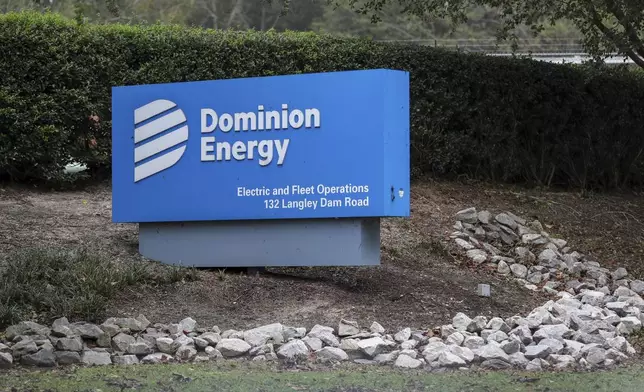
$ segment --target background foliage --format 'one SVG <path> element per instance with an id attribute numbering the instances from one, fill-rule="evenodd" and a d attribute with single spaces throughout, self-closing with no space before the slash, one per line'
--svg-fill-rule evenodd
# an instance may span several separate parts
<path id="1" fill-rule="evenodd" d="M 110 122 L 111 86 L 386 67 L 411 71 L 412 170 L 415 175 L 461 176 L 544 185 L 553 184 L 606 188 L 642 185 L 644 170 L 644 75 L 619 68 L 564 66 L 527 60 L 465 54 L 423 46 L 397 44 L 309 33 L 206 30 L 176 26 L 141 26 L 80 24 L 52 14 L 21 13 L 0 15 L 0 84 L 0 175 L 18 180 L 55 179 L 64 165 L 72 161 L 88 162 L 92 168 L 110 170 Z"/>

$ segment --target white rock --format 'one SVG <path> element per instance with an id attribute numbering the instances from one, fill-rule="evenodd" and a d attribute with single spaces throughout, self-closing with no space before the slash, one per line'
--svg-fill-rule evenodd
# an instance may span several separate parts
<path id="1" fill-rule="evenodd" d="M 576 362 L 575 358 L 569 355 L 561 355 L 553 354 L 548 357 L 548 358 L 550 362 L 555 364 L 555 368 L 559 369 L 563 369 L 574 366 Z"/>
<path id="2" fill-rule="evenodd" d="M 475 350 L 480 348 L 484 346 L 486 341 L 482 338 L 478 336 L 468 336 L 470 337 L 466 337 L 463 343 L 463 347 L 469 348 L 471 350 Z"/>
<path id="3" fill-rule="evenodd" d="M 465 338 L 462 333 L 458 332 L 455 332 L 446 338 L 446 344 L 450 345 L 451 344 L 459 346 L 463 344 Z"/>
<path id="4" fill-rule="evenodd" d="M 450 335 L 458 331 L 450 324 L 448 325 L 443 325 L 440 327 L 441 335 L 442 338 L 446 338 Z"/>
<path id="5" fill-rule="evenodd" d="M 510 269 L 514 276 L 521 278 L 525 278 L 527 275 L 527 271 L 528 271 L 527 267 L 522 264 L 518 263 L 517 263 L 510 265 Z"/>
<path id="6" fill-rule="evenodd" d="M 272 323 L 274 324 L 267 325 L 252 329 L 243 332 L 243 340 L 245 341 L 253 347 L 261 346 L 268 343 L 281 344 L 283 341 L 283 325 L 280 323 Z"/>
<path id="7" fill-rule="evenodd" d="M 74 336 L 74 333 L 70 327 L 70 323 L 66 317 L 61 318 L 57 319 L 52 323 L 52 335 L 58 337 Z"/>
<path id="8" fill-rule="evenodd" d="M 283 326 L 282 337 L 283 337 L 282 341 L 284 342 L 293 339 L 297 338 L 300 339 L 306 336 L 306 328 L 297 328 L 293 327 Z"/>
<path id="9" fill-rule="evenodd" d="M 497 263 L 501 260 L 505 261 L 506 263 L 510 264 L 515 262 L 513 259 L 505 257 L 499 256 L 501 252 L 499 249 L 488 243 L 484 242 L 482 245 L 485 250 L 490 254 L 493 255 L 492 260 L 492 262 Z"/>
<path id="10" fill-rule="evenodd" d="M 504 342 L 501 343 L 501 349 L 505 352 L 510 355 L 519 352 L 521 348 L 521 343 L 515 338 L 504 341 Z"/>
<path id="11" fill-rule="evenodd" d="M 404 368 L 415 369 L 421 367 L 423 363 L 419 360 L 413 358 L 406 355 L 399 355 L 396 360 L 394 365 L 395 367 Z"/>
<path id="12" fill-rule="evenodd" d="M 626 269 L 622 267 L 618 268 L 612 273 L 612 279 L 615 280 L 619 280 L 624 278 L 628 276 L 628 273 Z"/>
<path id="13" fill-rule="evenodd" d="M 333 347 L 327 347 L 315 352 L 317 357 L 317 358 L 325 360 L 340 361 L 344 361 L 350 359 L 347 353 L 341 349 Z"/>
<path id="14" fill-rule="evenodd" d="M 370 331 L 373 333 L 385 334 L 385 329 L 383 326 L 376 322 L 373 322 L 370 328 Z"/>
<path id="15" fill-rule="evenodd" d="M 211 346 L 207 347 L 206 347 L 204 351 L 211 359 L 219 359 L 223 358 L 223 355 L 215 348 Z"/>
<path id="16" fill-rule="evenodd" d="M 439 355 L 438 362 L 441 367 L 456 367 L 465 366 L 466 362 L 460 357 L 448 351 L 444 351 Z"/>
<path id="17" fill-rule="evenodd" d="M 542 237 L 541 234 L 525 234 L 523 235 L 522 236 L 522 242 L 525 244 L 534 244 L 545 243 L 547 240 Z"/>
<path id="18" fill-rule="evenodd" d="M 524 247 L 518 247 L 516 248 L 515 249 L 515 253 L 520 264 L 532 264 L 536 259 L 536 257 L 528 248 Z"/>
<path id="19" fill-rule="evenodd" d="M 508 334 L 511 330 L 507 323 L 502 319 L 498 317 L 494 317 L 489 321 L 485 327 L 485 329 L 498 330 L 502 331 Z"/>
<path id="20" fill-rule="evenodd" d="M 175 356 L 177 360 L 186 362 L 191 360 L 194 359 L 197 354 L 197 350 L 194 347 L 190 346 L 182 346 L 177 349 Z"/>
<path id="21" fill-rule="evenodd" d="M 339 324 L 338 327 L 338 336 L 349 336 L 357 334 L 360 332 L 359 324 L 355 321 L 348 320 L 344 319 L 341 319 Z"/>
<path id="22" fill-rule="evenodd" d="M 174 344 L 177 348 L 183 346 L 190 345 L 194 345 L 194 341 L 193 338 L 191 338 L 185 335 L 181 334 L 174 340 Z"/>
<path id="23" fill-rule="evenodd" d="M 486 225 L 489 224 L 492 217 L 491 213 L 488 211 L 480 211 L 478 214 L 478 221 L 481 223 Z"/>
<path id="24" fill-rule="evenodd" d="M 481 264 L 487 260 L 487 254 L 485 251 L 478 249 L 471 249 L 466 252 L 466 256 L 471 259 L 471 260 L 477 264 Z"/>
<path id="25" fill-rule="evenodd" d="M 308 336 L 302 339 L 302 341 L 309 347 L 311 351 L 317 351 L 323 348 L 323 342 L 319 339 Z M 347 349 L 343 346 L 347 343 L 344 342 L 351 341 L 355 341 L 357 346 L 357 341 L 353 339 L 343 339 L 343 340 L 340 346 L 341 349 L 345 350 Z"/>
<path id="26" fill-rule="evenodd" d="M 327 345 L 335 347 L 339 347 L 340 343 L 337 337 L 335 336 L 332 328 L 319 325 L 315 325 L 307 335 L 307 336 L 317 338 Z"/>
<path id="27" fill-rule="evenodd" d="M 635 280 L 630 282 L 630 289 L 634 292 L 641 295 L 642 294 L 644 293 L 644 281 L 639 280 Z"/>
<path id="28" fill-rule="evenodd" d="M 104 332 L 101 328 L 94 324 L 82 322 L 71 324 L 71 328 L 75 335 L 83 338 L 84 339 L 90 339 L 95 340 L 102 336 Z"/>
<path id="29" fill-rule="evenodd" d="M 139 364 L 140 362 L 137 356 L 135 355 L 124 355 L 122 356 L 116 356 L 112 357 L 112 361 L 114 364 L 125 365 L 130 365 Z"/>
<path id="30" fill-rule="evenodd" d="M 194 362 L 192 363 L 199 363 L 208 362 L 212 360 L 213 359 L 208 356 L 203 354 L 200 354 L 196 355 L 192 361 Z M 255 357 L 251 360 L 255 361 L 256 360 L 260 360 L 264 359 L 265 361 L 265 357 L 262 355 L 260 356 Z"/>
<path id="31" fill-rule="evenodd" d="M 474 249 L 476 248 L 472 245 L 472 244 L 465 240 L 460 238 L 453 239 L 457 245 L 467 251 Z"/>
<path id="32" fill-rule="evenodd" d="M 411 357 L 415 359 L 417 359 L 417 358 L 419 354 L 416 350 L 410 349 L 405 349 L 407 350 L 403 350 L 399 351 L 399 355 L 406 355 Z M 397 349 L 396 351 L 398 351 Z"/>
<path id="33" fill-rule="evenodd" d="M 553 260 L 556 260 L 558 257 L 557 253 L 551 249 L 545 249 L 539 254 L 538 258 L 539 262 L 549 262 Z"/>
<path id="34" fill-rule="evenodd" d="M 531 360 L 535 358 L 547 358 L 549 354 L 550 356 L 551 351 L 550 347 L 543 345 L 536 345 L 532 346 L 527 346 L 524 354 L 527 359 Z"/>
<path id="35" fill-rule="evenodd" d="M 554 339 L 550 338 L 547 338 L 540 341 L 538 345 L 546 346 L 550 347 L 550 353 L 553 354 L 559 354 L 563 352 L 564 348 L 564 344 L 563 340 Z"/>
<path id="36" fill-rule="evenodd" d="M 613 360 L 616 362 L 621 362 L 628 359 L 628 358 L 629 357 L 624 354 L 613 348 L 611 348 L 607 350 L 606 354 L 607 360 Z"/>
<path id="37" fill-rule="evenodd" d="M 379 364 L 382 364 L 393 363 L 401 353 L 401 352 L 397 350 L 389 353 L 387 353 L 379 354 L 374 357 L 374 361 Z"/>
<path id="38" fill-rule="evenodd" d="M 538 358 L 531 360 L 526 366 L 526 370 L 529 371 L 541 371 L 542 369 L 542 361 Z"/>
<path id="39" fill-rule="evenodd" d="M 467 363 L 469 363 L 473 361 L 475 357 L 475 355 L 473 351 L 468 348 L 454 345 L 451 345 L 447 347 L 452 354 L 456 355 L 462 359 Z"/>
<path id="40" fill-rule="evenodd" d="M 445 351 L 448 350 L 448 346 L 441 342 L 431 342 L 426 345 L 422 352 L 422 354 L 427 362 L 430 363 L 437 360 L 440 354 Z"/>
<path id="41" fill-rule="evenodd" d="M 516 221 L 506 213 L 501 213 L 496 216 L 495 219 L 497 222 L 508 227 L 512 229 L 517 229 L 518 226 Z"/>
<path id="42" fill-rule="evenodd" d="M 215 348 L 225 357 L 237 357 L 245 354 L 252 348 L 250 344 L 243 340 L 236 338 L 229 338 L 227 339 L 223 339 L 217 344 Z"/>
<path id="43" fill-rule="evenodd" d="M 172 356 L 164 353 L 154 353 L 144 357 L 141 361 L 141 363 L 146 364 L 156 364 L 172 362 L 174 359 Z"/>
<path id="44" fill-rule="evenodd" d="M 197 327 L 197 322 L 193 319 L 191 317 L 187 317 L 179 322 L 180 329 L 185 333 L 189 333 L 195 331 Z"/>
<path id="45" fill-rule="evenodd" d="M 530 362 L 526 359 L 524 354 L 520 352 L 515 352 L 517 353 L 510 354 L 509 357 L 510 363 L 515 366 L 520 367 L 524 367 Z"/>
<path id="46" fill-rule="evenodd" d="M 605 306 L 606 308 L 615 312 L 619 315 L 621 316 L 625 316 L 626 314 L 626 309 L 630 307 L 628 302 L 607 302 Z"/>
<path id="47" fill-rule="evenodd" d="M 214 346 L 221 341 L 221 337 L 219 333 L 209 332 L 203 333 L 205 334 L 200 335 L 200 338 L 205 340 L 210 345 Z"/>
<path id="48" fill-rule="evenodd" d="M 418 341 L 411 339 L 410 340 L 400 343 L 400 348 L 403 350 L 410 350 L 415 348 L 419 343 Z"/>
<path id="49" fill-rule="evenodd" d="M 474 325 L 473 321 L 468 316 L 463 313 L 458 312 L 454 317 L 452 323 L 455 329 L 459 331 L 466 331 L 473 328 L 472 326 Z"/>
<path id="50" fill-rule="evenodd" d="M 309 349 L 303 341 L 298 339 L 294 339 L 286 343 L 279 348 L 277 352 L 277 356 L 282 359 L 292 360 L 301 359 L 306 359 L 309 354 Z"/>
<path id="51" fill-rule="evenodd" d="M 410 339 L 411 335 L 411 329 L 409 328 L 405 328 L 394 335 L 394 339 L 398 342 L 401 343 Z"/>
<path id="52" fill-rule="evenodd" d="M 193 340 L 196 347 L 203 350 L 204 349 L 209 346 L 209 342 L 204 339 L 200 337 L 194 337 Z"/>
<path id="53" fill-rule="evenodd" d="M 174 343 L 176 342 L 169 338 L 161 337 L 156 339 L 156 345 L 159 351 L 160 351 L 167 354 L 173 355 L 180 346 L 180 344 L 176 344 Z"/>
<path id="54" fill-rule="evenodd" d="M 89 350 L 83 352 L 81 356 L 81 362 L 86 365 L 107 365 L 112 364 L 111 355 L 107 352 L 100 352 Z"/>
<path id="55" fill-rule="evenodd" d="M 470 325 L 470 328 L 466 331 L 469 332 L 478 332 L 484 329 L 487 325 L 488 321 L 487 317 L 483 316 L 477 316 L 472 320 L 474 325 Z"/>
<path id="56" fill-rule="evenodd" d="M 243 331 L 239 331 L 231 329 L 229 329 L 221 333 L 221 338 L 224 339 L 229 339 L 234 338 L 243 340 Z"/>
<path id="57" fill-rule="evenodd" d="M 541 283 L 543 279 L 543 275 L 539 272 L 534 272 L 527 275 L 526 279 L 533 284 L 532 286 L 534 286 L 531 290 L 535 291 L 536 289 L 536 285 L 535 287 L 534 285 Z M 528 284 L 524 287 L 528 288 Z"/>
<path id="58" fill-rule="evenodd" d="M 609 346 L 621 352 L 626 352 L 628 347 L 628 343 L 626 339 L 621 336 L 617 336 L 619 337 L 611 338 L 607 339 L 606 341 Z"/>
<path id="59" fill-rule="evenodd" d="M 499 359 L 508 362 L 509 360 L 508 354 L 505 353 L 498 345 L 492 344 L 487 344 L 487 345 L 475 351 L 474 350 L 475 355 L 483 360 Z"/>
<path id="60" fill-rule="evenodd" d="M 572 333 L 570 329 L 564 324 L 557 324 L 553 325 L 542 325 L 533 335 L 533 339 L 536 341 L 549 338 L 553 339 L 557 339 L 563 341 L 564 338 L 568 338 Z"/>
<path id="61" fill-rule="evenodd" d="M 457 212 L 455 218 L 458 222 L 459 221 L 467 223 L 474 224 L 478 221 L 478 215 L 476 210 L 473 206 L 469 208 L 465 209 Z"/>
<path id="62" fill-rule="evenodd" d="M 70 351 L 81 352 L 83 349 L 83 340 L 79 337 L 74 337 L 72 338 L 62 338 L 57 340 L 55 345 L 57 350 L 66 351 Z M 130 337 L 133 342 L 134 338 Z M 124 348 L 127 349 L 127 344 Z M 125 351 L 124 349 L 120 351 Z"/>
<path id="63" fill-rule="evenodd" d="M 499 330 L 495 331 L 494 331 L 488 335 L 486 340 L 487 342 L 494 341 L 498 343 L 500 343 L 508 339 L 508 335 L 504 332 Z"/>
<path id="64" fill-rule="evenodd" d="M 387 350 L 388 345 L 382 338 L 378 337 L 374 337 L 372 338 L 358 341 L 358 345 L 365 354 L 371 358 L 373 358 L 377 355 Z"/>
<path id="65" fill-rule="evenodd" d="M 598 347 L 594 347 L 589 350 L 588 351 L 586 355 L 586 360 L 592 365 L 599 365 L 607 359 L 606 356 L 606 350 L 602 348 Z"/>
<path id="66" fill-rule="evenodd" d="M 505 275 L 509 274 L 511 272 L 511 268 L 510 267 L 505 261 L 502 260 L 498 262 L 497 271 L 500 274 Z"/>
<path id="67" fill-rule="evenodd" d="M 528 325 L 529 323 L 527 319 L 521 316 L 516 315 L 510 317 L 506 319 L 506 322 L 511 329 L 513 329 L 519 326 Z"/>
<path id="68" fill-rule="evenodd" d="M 11 367 L 12 367 L 13 362 L 13 358 L 11 354 L 7 352 L 0 352 L 0 369 L 7 369 Z"/>
<path id="69" fill-rule="evenodd" d="M 631 316 L 626 316 L 628 317 L 623 317 L 617 327 L 617 331 L 623 334 L 630 334 L 639 331 L 642 327 L 642 323 L 639 318 Z"/>
<path id="70" fill-rule="evenodd" d="M 552 243 L 556 245 L 558 249 L 563 249 L 566 247 L 567 243 L 568 242 L 562 239 L 551 239 Z"/>
<path id="71" fill-rule="evenodd" d="M 127 351 L 128 354 L 139 355 L 147 355 L 153 353 L 153 351 L 149 344 L 144 340 L 141 339 L 133 343 L 128 346 Z"/>

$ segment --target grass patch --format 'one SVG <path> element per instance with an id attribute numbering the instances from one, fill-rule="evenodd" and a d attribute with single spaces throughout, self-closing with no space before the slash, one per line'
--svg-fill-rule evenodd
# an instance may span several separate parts
<path id="1" fill-rule="evenodd" d="M 79 368 L 72 371 L 55 370 L 37 371 L 15 371 L 5 374 L 0 373 L 0 390 L 27 391 L 114 391 L 135 390 L 140 392 L 151 391 L 212 391 L 241 392 L 252 391 L 367 392 L 403 391 L 407 392 L 424 391 L 459 392 L 466 391 L 525 392 L 584 391 L 611 391 L 630 392 L 641 391 L 644 378 L 641 365 L 602 372 L 516 372 L 512 371 L 484 372 L 452 372 L 439 374 L 422 371 L 402 371 L 384 367 L 359 368 L 345 364 L 332 371 L 285 371 L 277 366 L 230 361 L 233 363 L 164 365 L 147 365 Z"/>
<path id="2" fill-rule="evenodd" d="M 101 318 L 108 302 L 121 290 L 129 286 L 140 284 L 166 284 L 181 281 L 190 281 L 198 279 L 195 268 L 165 267 L 157 270 L 151 269 L 152 264 L 141 262 L 121 263 L 113 261 L 102 255 L 85 248 L 74 249 L 40 248 L 29 248 L 10 253 L 0 265 L 0 329 L 23 320 L 35 320 L 47 323 L 56 318 L 65 316 L 71 319 L 80 319 L 96 322 Z"/>

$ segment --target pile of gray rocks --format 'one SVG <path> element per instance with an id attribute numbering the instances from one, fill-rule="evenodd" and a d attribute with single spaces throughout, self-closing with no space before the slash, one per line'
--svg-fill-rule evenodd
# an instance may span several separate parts
<path id="1" fill-rule="evenodd" d="M 521 340 L 523 345 L 520 350 L 530 362 L 529 368 L 539 368 L 536 364 L 562 366 L 569 361 L 585 367 L 612 365 L 636 353 L 625 337 L 642 329 L 644 301 L 640 295 L 644 292 L 644 281 L 630 279 L 627 270 L 621 267 L 611 271 L 601 266 L 598 260 L 571 249 L 565 240 L 551 237 L 538 220 L 527 221 L 509 212 L 504 212 L 494 215 L 487 211 L 477 211 L 474 207 L 457 212 L 452 238 L 471 262 L 515 279 L 528 289 L 544 291 L 553 295 L 554 299 L 534 310 L 525 318 L 517 316 L 505 321 L 502 337 L 493 339 L 508 344 L 503 338 L 522 335 Z M 481 321 L 475 327 L 466 315 L 459 315 L 454 319 L 460 318 L 459 326 L 470 323 L 465 330 L 471 333 L 480 331 L 480 335 L 489 345 L 490 326 Z M 534 356 L 535 350 L 541 350 L 538 356 Z"/>
<path id="2" fill-rule="evenodd" d="M 390 365 L 402 368 L 424 368 L 429 370 L 462 369 L 473 367 L 492 369 L 518 368 L 532 370 L 579 367 L 588 368 L 609 367 L 626 359 L 636 352 L 620 333 L 625 330 L 633 330 L 640 321 L 633 317 L 622 317 L 567 294 L 535 310 L 526 317 L 514 316 L 507 319 L 478 317 L 472 319 L 461 313 L 456 314 L 452 323 L 429 331 L 417 331 L 407 328 L 391 334 L 375 321 L 368 329 L 363 329 L 355 322 L 342 319 L 336 328 L 318 325 L 308 331 L 304 328 L 295 328 L 276 323 L 244 331 L 229 330 L 222 332 L 218 327 L 202 328 L 190 317 L 177 324 L 151 326 L 144 316 L 133 318 L 112 318 L 100 325 L 81 322 L 70 323 L 64 318 L 56 320 L 51 327 L 31 322 L 22 322 L 7 329 L 0 350 L 0 368 L 10 368 L 14 363 L 26 366 L 51 367 L 74 364 L 95 365 L 121 365 L 217 361 L 229 359 L 260 361 L 283 361 L 289 363 L 351 361 L 366 365 Z"/>
<path id="3" fill-rule="evenodd" d="M 432 370 L 482 368 L 489 369 L 592 369 L 613 367 L 638 353 L 626 338 L 642 328 L 644 301 L 639 295 L 644 291 L 644 282 L 629 279 L 627 271 L 622 268 L 612 271 L 602 268 L 598 262 L 567 247 L 565 241 L 549 237 L 539 222 L 528 222 L 510 213 L 492 214 L 470 208 L 459 213 L 452 238 L 472 262 L 491 267 L 499 273 L 516 278 L 528 289 L 545 291 L 552 294 L 552 299 L 523 316 L 517 315 L 507 318 L 478 316 L 471 318 L 462 313 L 456 313 L 451 323 L 428 330 L 411 330 L 389 331 L 375 321 L 366 329 L 354 321 L 342 319 L 336 327 L 316 325 L 309 330 L 275 323 L 244 331 L 230 330 L 222 331 L 217 327 L 205 328 L 189 317 L 176 324 L 152 324 L 142 315 L 136 318 L 111 318 L 99 325 L 83 322 L 71 323 L 62 317 L 47 326 L 27 321 L 9 327 L 0 338 L 0 369 L 17 365 L 47 367 L 75 364 L 94 365 L 217 361 L 224 360 L 279 361 L 298 363 L 307 361 L 336 362 L 351 361 L 366 365 L 389 365 L 402 368 L 420 368 Z"/>

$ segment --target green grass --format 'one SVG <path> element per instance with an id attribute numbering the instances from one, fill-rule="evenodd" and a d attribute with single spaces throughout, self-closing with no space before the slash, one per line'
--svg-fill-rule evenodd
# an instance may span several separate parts
<path id="1" fill-rule="evenodd" d="M 78 318 L 88 321 L 97 321 L 104 316 L 103 311 L 111 298 L 126 287 L 141 284 L 163 284 L 197 279 L 195 270 L 190 268 L 173 267 L 151 268 L 153 264 L 144 262 L 117 262 L 89 249 L 28 248 L 9 254 L 4 262 L 0 262 L 0 330 L 9 325 L 24 320 L 32 320 L 48 323 L 58 317 L 66 316 L 70 319 Z"/>
<path id="2" fill-rule="evenodd" d="M 423 371 L 400 371 L 382 367 L 358 368 L 354 366 L 342 366 L 342 370 L 328 371 L 285 371 L 266 364 L 228 362 L 216 364 L 147 365 L 82 368 L 74 370 L 39 371 L 17 370 L 3 374 L 0 370 L 0 390 L 25 391 L 124 391 L 128 390 L 145 391 L 218 391 L 237 392 L 262 391 L 266 392 L 279 391 L 359 392 L 390 391 L 439 391 L 443 392 L 456 391 L 551 391 L 618 391 L 622 392 L 641 391 L 644 384 L 644 369 L 639 365 L 612 371 L 579 373 L 474 372 L 430 373 Z"/>

